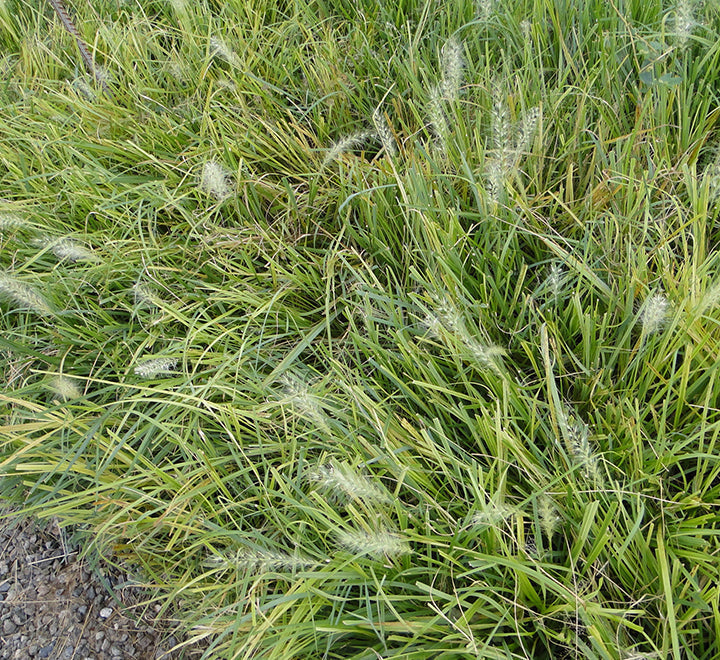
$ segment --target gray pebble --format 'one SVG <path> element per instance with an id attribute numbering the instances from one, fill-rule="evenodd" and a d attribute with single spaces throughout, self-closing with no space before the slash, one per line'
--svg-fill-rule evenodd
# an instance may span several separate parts
<path id="1" fill-rule="evenodd" d="M 24 613 L 16 610 L 12 616 L 12 620 L 15 625 L 20 626 L 24 625 L 26 621 L 26 617 Z"/>
<path id="2" fill-rule="evenodd" d="M 44 658 L 48 658 L 55 645 L 55 642 L 51 642 L 51 643 L 44 647 L 40 649 L 38 653 L 39 657 Z"/>

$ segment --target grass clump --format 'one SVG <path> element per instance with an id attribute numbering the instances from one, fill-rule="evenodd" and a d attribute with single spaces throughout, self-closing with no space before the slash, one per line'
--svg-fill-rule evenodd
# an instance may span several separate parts
<path id="1" fill-rule="evenodd" d="M 206 658 L 351 659 L 646 657 L 704 660 L 717 656 L 720 463 L 717 358 L 720 353 L 720 265 L 717 209 L 718 19 L 710 5 L 588 2 L 359 3 L 191 3 L 175 0 L 146 13 L 131 5 L 78 7 L 77 26 L 93 31 L 94 57 L 113 80 L 112 94 L 78 93 L 75 46 L 29 4 L 0 15 L 6 82 L 0 89 L 0 181 L 0 495 L 67 527 L 88 555 L 124 563 L 148 589 L 147 604 L 175 617 L 190 641 L 204 641 Z"/>

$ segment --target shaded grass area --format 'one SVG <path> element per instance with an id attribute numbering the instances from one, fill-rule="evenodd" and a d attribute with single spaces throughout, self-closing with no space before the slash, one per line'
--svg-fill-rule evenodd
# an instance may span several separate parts
<path id="1" fill-rule="evenodd" d="M 433 3 L 336 2 L 104 3 L 76 7 L 79 28 L 108 76 L 110 96 L 82 73 L 73 42 L 47 12 L 7 0 L 0 4 L 0 33 L 6 82 L 0 89 L 0 239 L 2 318 L 0 493 L 42 517 L 55 516 L 84 540 L 87 553 L 132 562 L 162 607 L 179 613 L 192 638 L 210 640 L 209 658 L 715 658 L 718 653 L 718 391 L 717 116 L 718 21 L 712 5 L 595 2 Z"/>

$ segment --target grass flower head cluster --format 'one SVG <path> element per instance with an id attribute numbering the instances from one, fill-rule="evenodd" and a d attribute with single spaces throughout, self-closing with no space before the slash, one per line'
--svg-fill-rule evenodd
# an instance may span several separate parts
<path id="1" fill-rule="evenodd" d="M 176 367 L 178 362 L 176 358 L 155 358 L 141 362 L 134 367 L 134 373 L 139 377 L 147 379 L 156 378 L 169 375 L 173 373 Z"/>
<path id="2" fill-rule="evenodd" d="M 650 335 L 658 332 L 662 330 L 668 321 L 671 313 L 671 306 L 666 296 L 660 293 L 652 294 L 645 302 L 640 313 L 640 319 L 643 335 Z"/>
<path id="3" fill-rule="evenodd" d="M 366 503 L 390 503 L 392 498 L 381 488 L 349 466 L 331 463 L 331 464 L 319 467 L 309 475 L 310 480 L 315 483 L 317 487 L 340 498 L 347 498 L 360 500 Z"/>
<path id="4" fill-rule="evenodd" d="M 380 559 L 384 558 L 393 559 L 410 553 L 411 549 L 406 540 L 397 532 L 381 528 L 376 530 L 369 531 L 365 530 L 345 531 L 338 534 L 338 542 L 351 553 L 359 555 L 367 555 Z"/>
<path id="5" fill-rule="evenodd" d="M 9 273 L 4 273 L 0 272 L 0 299 L 4 299 L 14 308 L 19 311 L 27 311 L 32 312 L 40 316 L 52 316 L 54 312 L 50 304 L 45 297 L 34 288 Z"/>
<path id="6" fill-rule="evenodd" d="M 531 108 L 522 117 L 513 130 L 509 118 L 509 110 L 498 87 L 496 87 L 494 103 L 491 116 L 492 149 L 489 160 L 486 166 L 487 188 L 491 200 L 498 202 L 504 190 L 507 180 L 515 171 L 520 161 L 530 147 L 541 117 L 539 108 Z"/>
<path id="7" fill-rule="evenodd" d="M 218 201 L 222 201 L 229 197 L 232 193 L 232 178 L 228 170 L 224 166 L 213 160 L 206 162 L 203 166 L 200 182 L 200 187 L 204 192 L 213 197 Z"/>
<path id="8" fill-rule="evenodd" d="M 48 385 L 52 392 L 56 394 L 62 401 L 70 401 L 78 398 L 83 395 L 76 381 L 76 380 L 63 375 L 58 375 L 49 380 Z"/>
<path id="9" fill-rule="evenodd" d="M 101 259 L 93 251 L 77 241 L 69 238 L 63 238 L 53 239 L 45 237 L 34 240 L 33 243 L 39 247 L 48 249 L 60 260 L 66 260 L 72 262 L 97 262 Z"/>

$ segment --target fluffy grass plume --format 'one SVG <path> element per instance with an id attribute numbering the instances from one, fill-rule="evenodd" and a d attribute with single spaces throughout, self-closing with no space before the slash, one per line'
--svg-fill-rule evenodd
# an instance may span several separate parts
<path id="1" fill-rule="evenodd" d="M 27 226 L 23 217 L 17 214 L 0 212 L 0 232 L 7 232 L 24 228 Z"/>
<path id="2" fill-rule="evenodd" d="M 82 396 L 82 392 L 78 385 L 76 380 L 63 375 L 59 375 L 52 378 L 48 381 L 48 386 L 51 391 L 63 401 L 70 401 L 78 398 Z"/>
<path id="3" fill-rule="evenodd" d="M 672 31 L 679 48 L 685 48 L 693 32 L 697 25 L 694 14 L 693 0 L 678 0 L 675 5 L 672 16 Z"/>
<path id="4" fill-rule="evenodd" d="M 50 304 L 45 297 L 34 288 L 10 274 L 6 273 L 0 273 L 0 299 L 6 300 L 9 305 L 19 311 L 29 311 L 41 316 L 52 316 L 54 312 Z"/>
<path id="5" fill-rule="evenodd" d="M 222 553 L 214 554 L 205 561 L 205 565 L 212 568 L 228 569 L 235 568 L 257 574 L 271 572 L 290 572 L 310 569 L 318 565 L 318 562 L 296 555 L 291 555 L 280 551 L 264 549 L 253 550 L 243 549 L 233 553 Z"/>
<path id="6" fill-rule="evenodd" d="M 447 41 L 442 50 L 441 64 L 442 76 L 440 87 L 443 97 L 449 101 L 455 101 L 459 96 L 460 90 L 462 83 L 464 64 L 463 45 L 457 38 L 453 37 Z"/>
<path id="7" fill-rule="evenodd" d="M 217 162 L 212 160 L 206 162 L 203 166 L 200 182 L 200 187 L 203 191 L 217 200 L 222 201 L 229 197 L 232 193 L 232 178 L 228 170 L 223 166 Z"/>
<path id="8" fill-rule="evenodd" d="M 496 527 L 509 522 L 516 515 L 517 510 L 510 506 L 500 503 L 491 502 L 486 506 L 484 510 L 476 513 L 472 516 L 471 525 L 476 526 L 483 526 Z"/>
<path id="9" fill-rule="evenodd" d="M 508 179 L 517 168 L 519 163 L 530 147 L 541 116 L 539 108 L 531 108 L 522 117 L 513 130 L 509 117 L 509 110 L 497 84 L 494 93 L 494 102 L 491 114 L 491 148 L 486 166 L 487 188 L 489 196 L 495 202 L 499 201 Z"/>
<path id="10" fill-rule="evenodd" d="M 156 358 L 143 361 L 134 367 L 134 373 L 139 377 L 147 379 L 156 378 L 169 375 L 173 373 L 177 365 L 177 359 L 173 358 Z"/>
<path id="11" fill-rule="evenodd" d="M 490 20 L 495 12 L 495 4 L 496 0 L 475 0 L 475 7 L 477 19 L 480 23 L 484 23 Z"/>
<path id="12" fill-rule="evenodd" d="M 657 293 L 650 296 L 645 302 L 640 313 L 640 321 L 643 334 L 650 335 L 659 332 L 664 328 L 669 319 L 671 311 L 671 305 L 666 296 L 660 293 Z"/>
<path id="13" fill-rule="evenodd" d="M 343 153 L 359 148 L 369 141 L 377 138 L 378 134 L 376 130 L 362 130 L 339 139 L 327 152 L 321 167 L 324 168 L 339 157 Z M 386 131 L 389 133 L 389 126 Z"/>
<path id="14" fill-rule="evenodd" d="M 385 116 L 377 108 L 373 113 L 372 119 L 376 134 L 388 156 L 393 157 L 397 155 L 397 145 L 394 136 Z"/>
<path id="15" fill-rule="evenodd" d="M 434 86 L 430 88 L 428 95 L 428 103 L 427 108 L 429 124 L 433 134 L 440 143 L 444 144 L 448 137 L 450 132 L 448 123 L 443 106 L 443 93 L 440 87 Z"/>
<path id="16" fill-rule="evenodd" d="M 368 479 L 349 466 L 333 463 L 319 467 L 308 474 L 309 478 L 317 487 L 342 499 L 350 498 L 360 500 L 366 503 L 390 503 L 391 499 L 388 493 Z"/>
<path id="17" fill-rule="evenodd" d="M 209 41 L 210 52 L 213 57 L 217 57 L 234 66 L 237 66 L 239 61 L 238 57 L 234 51 L 228 46 L 226 42 L 218 37 L 211 37 Z"/>
<path id="18" fill-rule="evenodd" d="M 339 532 L 338 537 L 338 543 L 350 552 L 359 555 L 368 555 L 376 559 L 401 557 L 411 552 L 409 544 L 395 531 L 381 528 L 373 531 L 358 530 Z"/>
<path id="19" fill-rule="evenodd" d="M 152 286 L 138 281 L 131 289 L 132 296 L 136 306 L 149 308 L 161 306 L 162 300 L 156 290 Z"/>
<path id="20" fill-rule="evenodd" d="M 56 239 L 48 238 L 39 238 L 32 242 L 39 247 L 46 248 L 50 250 L 59 260 L 66 260 L 72 262 L 97 262 L 101 260 L 96 253 L 79 242 L 70 238 L 60 238 Z"/>
<path id="21" fill-rule="evenodd" d="M 565 444 L 568 453 L 575 464 L 580 467 L 581 475 L 593 486 L 598 486 L 602 484 L 603 479 L 599 461 L 590 438 L 589 427 L 574 414 L 569 411 L 562 411 L 559 415 L 559 425 Z"/>

